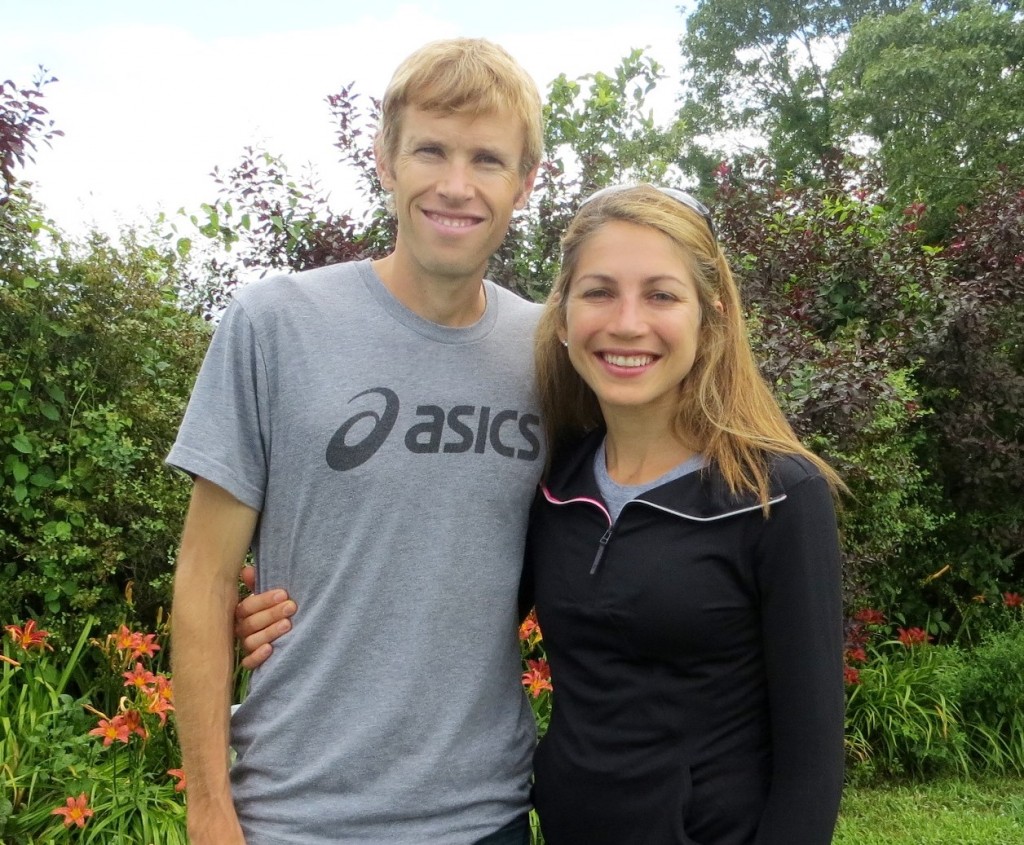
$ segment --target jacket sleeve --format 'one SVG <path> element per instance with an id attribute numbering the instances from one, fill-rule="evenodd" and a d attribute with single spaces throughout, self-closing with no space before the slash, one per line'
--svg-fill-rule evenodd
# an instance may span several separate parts
<path id="1" fill-rule="evenodd" d="M 528 529 L 518 595 L 518 607 L 519 621 L 522 622 L 534 607 L 534 575 L 533 532 Z M 535 525 L 534 515 L 537 509 L 542 506 L 542 497 L 539 488 L 532 503 L 528 525 Z"/>
<path id="2" fill-rule="evenodd" d="M 771 510 L 757 545 L 757 577 L 760 591 L 773 757 L 771 789 L 756 837 L 756 845 L 827 845 L 831 842 L 843 787 L 844 749 L 844 707 L 841 565 L 836 520 L 830 491 L 823 477 L 810 473 L 787 489 L 787 498 Z"/>

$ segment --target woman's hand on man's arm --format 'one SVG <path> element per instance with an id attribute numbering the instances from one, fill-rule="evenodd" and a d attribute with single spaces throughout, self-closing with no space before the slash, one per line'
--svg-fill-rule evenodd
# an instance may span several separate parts
<path id="1" fill-rule="evenodd" d="M 275 588 L 261 593 L 254 592 L 238 603 L 235 610 L 235 635 L 246 655 L 242 661 L 242 666 L 248 669 L 254 669 L 264 663 L 273 652 L 272 642 L 290 630 L 292 625 L 290 618 L 297 609 L 295 602 L 289 599 L 286 590 Z M 251 591 L 255 589 L 255 569 L 246 565 L 241 572 L 241 578 L 245 586 Z"/>

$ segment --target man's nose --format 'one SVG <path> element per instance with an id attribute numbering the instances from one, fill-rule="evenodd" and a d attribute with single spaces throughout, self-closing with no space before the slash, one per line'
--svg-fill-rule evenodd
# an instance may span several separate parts
<path id="1" fill-rule="evenodd" d="M 453 202 L 463 202 L 471 198 L 474 190 L 471 171 L 467 164 L 453 159 L 447 163 L 438 185 L 438 193 Z"/>

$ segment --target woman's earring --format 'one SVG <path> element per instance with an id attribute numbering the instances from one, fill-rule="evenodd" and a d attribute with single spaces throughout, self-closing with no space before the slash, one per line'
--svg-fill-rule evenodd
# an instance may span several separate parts
<path id="1" fill-rule="evenodd" d="M 568 347 L 568 343 L 567 339 L 563 339 L 561 342 L 563 346 L 567 348 Z"/>

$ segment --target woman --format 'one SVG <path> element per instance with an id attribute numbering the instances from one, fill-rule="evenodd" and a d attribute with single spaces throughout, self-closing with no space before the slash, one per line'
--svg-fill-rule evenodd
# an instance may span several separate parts
<path id="1" fill-rule="evenodd" d="M 600 191 L 584 202 L 563 238 L 563 263 L 535 336 L 538 380 L 554 460 L 531 511 L 523 585 L 525 605 L 535 602 L 555 686 L 552 721 L 535 754 L 534 799 L 547 845 L 823 845 L 831 841 L 843 779 L 843 709 L 840 563 L 832 496 L 843 484 L 828 466 L 799 443 L 757 371 L 745 332 L 738 292 L 706 208 L 684 192 L 647 186 L 619 186 Z M 257 663 L 270 652 L 265 644 L 248 661 Z"/>
<path id="2" fill-rule="evenodd" d="M 646 186 L 606 188 L 585 201 L 563 238 L 563 264 L 538 328 L 536 350 L 539 384 L 555 460 L 531 512 L 524 586 L 534 596 L 556 690 L 550 728 L 536 751 L 534 799 L 547 845 L 640 843 L 709 845 L 817 845 L 830 842 L 842 786 L 843 708 L 840 567 L 832 494 L 842 484 L 830 468 L 800 445 L 759 375 L 745 333 L 738 292 L 706 209 L 684 193 Z"/>

